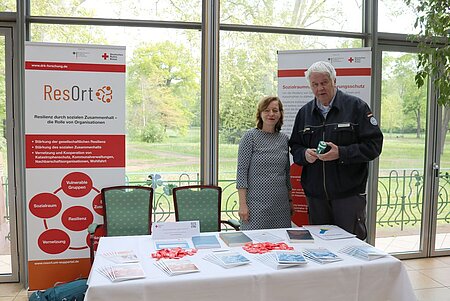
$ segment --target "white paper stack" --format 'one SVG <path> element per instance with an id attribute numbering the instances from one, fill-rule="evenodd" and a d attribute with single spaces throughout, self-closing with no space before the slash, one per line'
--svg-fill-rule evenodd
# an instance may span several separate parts
<path id="1" fill-rule="evenodd" d="M 339 251 L 357 258 L 370 261 L 379 258 L 383 257 L 388 255 L 388 254 L 372 246 L 368 245 L 353 245 L 345 247 Z"/>
<path id="2" fill-rule="evenodd" d="M 276 243 L 283 242 L 284 240 L 284 239 L 280 237 L 275 235 L 268 232 L 256 232 L 250 234 L 253 241 L 260 242 L 265 242 Z"/>
<path id="3" fill-rule="evenodd" d="M 325 248 L 307 248 L 303 250 L 303 255 L 307 258 L 313 261 L 321 264 L 330 263 L 343 260 L 342 259 L 342 258 Z"/>
<path id="4" fill-rule="evenodd" d="M 273 252 L 266 253 L 256 257 L 259 260 L 265 264 L 275 269 L 280 269 L 297 266 L 305 265 L 307 262 L 301 252 L 289 251 L 277 251 Z"/>
<path id="5" fill-rule="evenodd" d="M 139 263 L 131 263 L 127 264 L 121 264 L 101 267 L 97 269 L 98 272 L 109 279 L 113 282 L 117 282 L 122 281 L 143 278 L 145 278 L 145 274 L 144 271 Z"/>
<path id="6" fill-rule="evenodd" d="M 139 260 L 137 256 L 133 251 L 129 250 L 126 250 L 122 251 L 114 251 L 102 253 L 101 256 L 115 263 L 120 263 L 118 264 L 125 263 L 134 263 L 139 262 Z"/>
<path id="7" fill-rule="evenodd" d="M 228 251 L 224 252 L 216 252 L 208 254 L 202 259 L 204 259 L 213 263 L 221 266 L 225 268 L 230 268 L 242 265 L 249 264 L 250 260 L 241 254 L 235 251 Z"/>
<path id="8" fill-rule="evenodd" d="M 333 225 L 305 225 L 302 227 L 308 230 L 312 233 L 312 234 L 325 240 L 347 239 L 356 237 L 356 235 L 352 234 L 337 226 Z"/>
<path id="9" fill-rule="evenodd" d="M 160 260 L 155 262 L 155 265 L 163 271 L 170 276 L 172 276 L 184 274 L 189 273 L 198 272 L 200 271 L 197 266 L 188 259 L 162 259 Z"/>

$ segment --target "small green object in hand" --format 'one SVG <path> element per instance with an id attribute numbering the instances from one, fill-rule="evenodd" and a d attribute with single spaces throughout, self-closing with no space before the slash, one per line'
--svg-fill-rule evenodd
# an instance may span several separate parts
<path id="1" fill-rule="evenodd" d="M 326 149 L 327 145 L 324 141 L 320 141 L 318 145 L 317 150 L 316 149 L 317 154 L 321 154 L 324 153 L 325 149 Z"/>

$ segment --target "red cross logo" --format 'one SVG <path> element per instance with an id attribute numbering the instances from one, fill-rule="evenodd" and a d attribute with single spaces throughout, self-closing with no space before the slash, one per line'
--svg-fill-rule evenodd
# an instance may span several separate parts
<path id="1" fill-rule="evenodd" d="M 110 56 L 106 53 L 104 53 L 102 56 L 103 59 L 105 60 Z"/>
<path id="2" fill-rule="evenodd" d="M 351 64 L 354 60 L 351 56 L 348 60 Z"/>

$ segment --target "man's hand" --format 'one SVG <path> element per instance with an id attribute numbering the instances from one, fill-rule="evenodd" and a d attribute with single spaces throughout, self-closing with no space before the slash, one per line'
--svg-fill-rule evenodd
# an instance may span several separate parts
<path id="1" fill-rule="evenodd" d="M 318 158 L 318 156 L 315 149 L 309 148 L 311 149 L 307 149 L 305 153 L 305 158 L 308 163 L 314 163 Z"/>
<path id="2" fill-rule="evenodd" d="M 339 158 L 339 150 L 338 146 L 331 142 L 326 142 L 327 145 L 330 146 L 331 149 L 327 152 L 323 154 L 318 154 L 316 155 L 319 160 L 326 161 L 331 161 L 335 160 Z"/>

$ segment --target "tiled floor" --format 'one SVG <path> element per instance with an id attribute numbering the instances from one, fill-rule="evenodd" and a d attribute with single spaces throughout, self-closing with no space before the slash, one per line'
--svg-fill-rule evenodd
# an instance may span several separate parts
<path id="1" fill-rule="evenodd" d="M 450 256 L 422 259 L 403 260 L 403 262 L 407 270 L 413 287 L 414 287 L 418 301 L 450 301 Z M 12 283 L 10 284 L 0 284 L 0 301 L 24 301 L 28 300 L 26 290 L 16 283 Z"/>
<path id="2" fill-rule="evenodd" d="M 421 259 L 402 260 L 408 272 L 413 288 L 415 289 L 416 295 L 419 301 L 450 301 L 450 256 L 441 257 Z"/>

